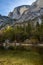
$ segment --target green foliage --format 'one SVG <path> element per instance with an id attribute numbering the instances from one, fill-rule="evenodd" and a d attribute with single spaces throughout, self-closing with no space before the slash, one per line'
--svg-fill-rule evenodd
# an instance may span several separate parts
<path id="1" fill-rule="evenodd" d="M 26 39 L 33 39 L 31 38 L 36 39 L 38 39 L 38 41 L 43 41 L 43 21 L 40 25 L 37 21 L 35 28 L 34 25 L 32 28 L 32 26 L 29 22 L 27 26 L 25 24 L 22 28 L 22 26 L 10 27 L 12 26 L 7 26 L 7 28 L 6 28 L 2 31 L 0 31 L 0 42 L 3 42 L 7 39 L 11 41 L 17 40 L 15 41 L 20 42 L 22 42 Z"/>

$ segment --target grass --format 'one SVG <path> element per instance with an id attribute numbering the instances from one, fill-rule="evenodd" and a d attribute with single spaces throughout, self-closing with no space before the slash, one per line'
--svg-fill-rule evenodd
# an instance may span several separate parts
<path id="1" fill-rule="evenodd" d="M 0 50 L 0 65 L 43 65 L 43 54 L 39 54 L 38 52 L 32 51 L 20 50 Z"/>

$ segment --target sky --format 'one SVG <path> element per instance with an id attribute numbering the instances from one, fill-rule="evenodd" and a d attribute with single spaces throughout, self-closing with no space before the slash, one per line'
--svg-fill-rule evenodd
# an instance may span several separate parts
<path id="1" fill-rule="evenodd" d="M 30 5 L 36 0 L 0 0 L 0 14 L 3 15 L 7 16 L 9 12 L 13 11 L 14 8 L 22 5 Z"/>

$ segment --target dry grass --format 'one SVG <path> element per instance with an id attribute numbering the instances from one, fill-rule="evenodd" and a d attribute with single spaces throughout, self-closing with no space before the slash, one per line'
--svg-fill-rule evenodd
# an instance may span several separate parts
<path id="1" fill-rule="evenodd" d="M 43 62 L 41 61 L 43 61 L 40 54 L 39 53 L 30 51 L 29 53 L 29 51 L 25 51 L 15 50 L 0 50 L 0 65 L 43 65 Z"/>

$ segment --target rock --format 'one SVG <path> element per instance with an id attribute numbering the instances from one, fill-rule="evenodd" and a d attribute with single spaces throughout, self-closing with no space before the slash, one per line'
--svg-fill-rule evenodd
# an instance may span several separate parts
<path id="1" fill-rule="evenodd" d="M 13 12 L 11 12 L 8 14 L 8 18 L 9 17 L 13 19 L 19 19 L 24 12 L 25 11 L 29 9 L 31 7 L 28 5 L 24 5 L 14 8 Z"/>

